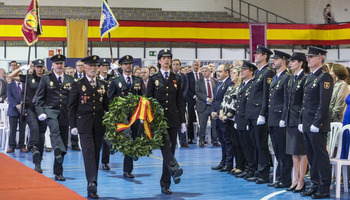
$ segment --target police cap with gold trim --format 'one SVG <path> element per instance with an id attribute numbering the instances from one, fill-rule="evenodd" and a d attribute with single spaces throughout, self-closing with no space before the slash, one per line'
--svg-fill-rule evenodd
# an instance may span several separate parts
<path id="1" fill-rule="evenodd" d="M 276 59 L 280 58 L 285 59 L 289 59 L 290 58 L 290 54 L 288 54 L 284 52 L 278 50 L 274 50 L 274 54 L 272 58 L 272 59 Z"/>
<path id="2" fill-rule="evenodd" d="M 83 64 L 94 65 L 99 65 L 99 63 L 100 57 L 96 55 L 91 55 L 93 56 L 88 56 L 82 59 L 81 61 L 85 63 Z"/>
<path id="3" fill-rule="evenodd" d="M 291 57 L 288 59 L 291 60 L 306 61 L 306 57 L 305 53 L 299 52 L 296 52 L 292 53 Z"/>
<path id="4" fill-rule="evenodd" d="M 119 59 L 119 63 L 120 65 L 125 64 L 131 64 L 129 63 L 133 64 L 133 57 L 130 55 L 126 55 L 124 56 Z"/>
<path id="5" fill-rule="evenodd" d="M 162 57 L 171 57 L 172 60 L 172 54 L 170 50 L 168 49 L 163 49 L 159 51 L 158 56 L 158 60 Z"/>
<path id="6" fill-rule="evenodd" d="M 35 67 L 41 67 L 45 66 L 45 64 L 44 60 L 40 59 L 39 59 L 32 61 L 32 62 Z"/>
<path id="7" fill-rule="evenodd" d="M 58 54 L 53 56 L 49 59 L 54 63 L 61 63 L 65 61 L 66 57 L 63 55 Z"/>
<path id="8" fill-rule="evenodd" d="M 99 61 L 99 65 L 102 66 L 110 66 L 110 64 L 108 60 L 104 58 L 105 59 L 100 59 Z"/>
<path id="9" fill-rule="evenodd" d="M 306 56 L 313 55 L 326 55 L 327 53 L 327 51 L 325 49 L 313 46 L 309 46 L 307 47 L 308 53 L 307 52 Z"/>
<path id="10" fill-rule="evenodd" d="M 248 61 L 244 60 L 243 63 L 242 67 L 240 68 L 245 69 L 249 69 L 253 71 L 257 70 L 257 67 L 255 65 Z"/>
<path id="11" fill-rule="evenodd" d="M 274 54 L 273 53 L 271 50 L 261 45 L 257 45 L 257 49 L 253 52 L 256 53 L 260 53 L 270 55 Z"/>

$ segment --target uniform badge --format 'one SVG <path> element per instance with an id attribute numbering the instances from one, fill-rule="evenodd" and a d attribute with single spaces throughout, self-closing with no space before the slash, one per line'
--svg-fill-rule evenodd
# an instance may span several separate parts
<path id="1" fill-rule="evenodd" d="M 316 87 L 316 85 L 317 79 L 314 79 L 313 86 L 311 87 Z M 325 83 L 326 83 L 326 82 L 325 81 Z M 329 82 L 328 81 L 328 83 L 329 83 Z"/>
<path id="2" fill-rule="evenodd" d="M 135 83 L 134 86 L 134 90 L 140 90 L 141 88 L 141 83 Z"/>
<path id="3" fill-rule="evenodd" d="M 122 88 L 122 83 L 120 81 L 118 84 L 119 88 Z"/>
<path id="4" fill-rule="evenodd" d="M 32 79 L 32 83 L 34 84 L 35 83 L 35 79 Z"/>
<path id="5" fill-rule="evenodd" d="M 159 81 L 157 79 L 155 82 L 156 87 L 157 86 L 159 85 Z"/>
<path id="6" fill-rule="evenodd" d="M 51 80 L 50 83 L 49 83 L 51 87 L 53 86 L 53 82 Z"/>
<path id="7" fill-rule="evenodd" d="M 101 97 L 100 100 L 101 103 L 103 101 L 103 97 Z"/>
<path id="8" fill-rule="evenodd" d="M 268 85 L 269 84 L 271 84 L 272 78 L 267 78 Z"/>
<path id="9" fill-rule="evenodd" d="M 177 84 L 176 80 L 173 80 L 174 86 L 177 90 Z"/>
<path id="10" fill-rule="evenodd" d="M 330 82 L 324 82 L 324 87 L 325 89 L 329 89 L 330 87 Z"/>
<path id="11" fill-rule="evenodd" d="M 70 90 L 72 85 L 71 83 L 67 83 L 64 85 L 64 89 Z"/>
<path id="12" fill-rule="evenodd" d="M 86 86 L 84 84 L 82 87 L 82 91 L 85 92 L 86 90 Z"/>

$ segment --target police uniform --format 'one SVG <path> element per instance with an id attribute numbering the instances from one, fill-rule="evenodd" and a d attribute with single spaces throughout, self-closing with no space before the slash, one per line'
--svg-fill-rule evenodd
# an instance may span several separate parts
<path id="1" fill-rule="evenodd" d="M 272 185 L 276 188 L 285 188 L 290 186 L 291 182 L 292 160 L 291 156 L 286 153 L 286 129 L 285 124 L 280 124 L 281 121 L 285 123 L 285 117 L 287 112 L 288 90 L 288 81 L 290 75 L 285 68 L 279 75 L 277 74 L 272 78 L 272 82 L 270 86 L 269 96 L 268 115 L 268 122 L 269 132 L 275 156 L 278 162 L 278 165 L 273 167 L 276 167 L 276 182 Z M 281 51 L 275 50 L 274 53 L 273 59 L 289 59 L 290 55 Z"/>
<path id="2" fill-rule="evenodd" d="M 125 77 L 123 76 L 126 76 L 124 73 L 114 79 L 111 80 L 109 85 L 108 92 L 108 98 L 109 98 L 111 102 L 114 98 L 128 96 L 128 94 L 138 95 L 142 95 L 142 91 L 141 89 L 144 83 L 140 77 L 137 77 L 133 75 L 130 75 L 130 86 L 128 86 L 127 81 Z M 133 158 L 129 156 L 125 155 L 124 156 L 124 164 L 123 169 L 125 178 L 126 177 L 133 178 L 133 175 L 131 173 L 133 169 Z M 139 120 L 137 120 L 131 127 L 131 136 L 134 140 L 140 134 L 139 130 L 140 124 Z M 133 63 L 133 57 L 129 55 L 126 55 L 119 60 L 120 65 L 124 64 Z"/>
<path id="3" fill-rule="evenodd" d="M 254 173 L 257 169 L 256 164 L 254 158 L 254 149 L 253 142 L 249 134 L 249 127 L 247 131 L 247 126 L 249 126 L 249 120 L 245 118 L 245 113 L 247 98 L 251 89 L 252 85 L 252 78 L 248 82 L 244 82 L 239 86 L 237 97 L 237 101 L 235 105 L 236 111 L 235 118 L 235 122 L 239 140 L 246 162 L 244 171 L 241 175 L 236 175 L 236 177 L 241 178 L 250 178 L 254 176 Z M 247 68 L 254 72 L 258 68 L 248 61 L 244 61 L 242 68 Z"/>
<path id="4" fill-rule="evenodd" d="M 104 112 L 108 110 L 108 106 L 109 102 L 107 96 L 107 82 L 98 79 L 94 77 L 96 84 L 92 85 L 88 79 L 87 74 L 85 77 L 76 81 L 72 86 L 70 93 L 68 108 L 69 110 L 69 120 L 71 129 L 77 128 L 80 137 L 85 169 L 86 176 L 88 183 L 88 195 L 93 195 L 90 193 L 96 193 L 99 159 L 101 146 L 106 127 L 102 124 Z M 93 55 L 82 59 L 82 62 L 89 65 L 98 65 L 98 56 Z"/>
<path id="5" fill-rule="evenodd" d="M 185 115 L 181 77 L 169 71 L 169 76 L 167 80 L 164 77 L 160 70 L 156 73 L 150 76 L 149 82 L 147 88 L 147 97 L 151 97 L 156 99 L 160 104 L 164 110 L 164 117 L 166 118 L 168 126 L 168 134 L 164 136 L 164 145 L 161 149 L 162 154 L 163 158 L 163 171 L 161 179 L 160 184 L 162 188 L 162 192 L 168 194 L 172 194 L 169 188 L 171 183 L 170 177 L 173 176 L 175 184 L 180 182 L 180 177 L 183 172 L 179 165 L 174 156 L 176 144 L 177 132 L 182 123 L 185 123 Z M 163 57 L 172 57 L 171 51 L 167 49 L 163 49 L 158 54 L 158 61 Z"/>
<path id="6" fill-rule="evenodd" d="M 20 81 L 25 83 L 27 78 L 27 86 L 25 108 L 26 113 L 25 116 L 25 120 L 29 127 L 30 131 L 29 144 L 29 148 L 32 152 L 33 160 L 34 165 L 35 163 L 35 170 L 42 173 L 41 164 L 42 157 L 44 148 L 45 138 L 45 133 L 47 128 L 46 121 L 39 121 L 35 110 L 35 104 L 34 96 L 36 92 L 40 82 L 41 78 L 36 75 L 34 70 L 34 74 L 19 75 Z M 45 62 L 41 59 L 37 59 L 32 62 L 35 67 L 45 67 Z M 24 95 L 24 90 L 22 90 L 22 98 Z"/>
<path id="7" fill-rule="evenodd" d="M 251 126 L 250 133 L 255 149 L 255 159 L 258 167 L 257 172 L 254 177 L 247 179 L 249 181 L 255 181 L 258 183 L 267 183 L 269 175 L 270 167 L 270 155 L 268 147 L 267 119 L 268 106 L 268 102 L 269 88 L 272 78 L 276 74 L 268 67 L 268 63 L 266 65 L 257 70 L 252 80 L 253 83 L 249 94 L 247 100 L 245 116 L 250 122 Z M 256 52 L 268 55 L 272 55 L 272 52 L 268 48 L 258 45 Z M 259 116 L 265 117 L 265 123 L 257 126 L 257 120 Z"/>
<path id="8" fill-rule="evenodd" d="M 331 168 L 327 150 L 326 148 L 327 142 L 327 135 L 330 130 L 330 114 L 329 107 L 334 85 L 332 77 L 326 70 L 325 72 L 321 66 L 319 69 L 310 73 L 305 82 L 304 89 L 304 94 L 300 121 L 302 124 L 302 129 L 304 133 L 304 139 L 307 155 L 310 165 L 310 173 L 312 185 L 310 190 L 301 194 L 308 195 L 312 195 L 313 198 L 329 197 L 329 192 L 331 181 Z M 307 56 L 317 56 L 324 55 L 328 52 L 323 49 L 315 47 L 308 47 L 308 52 Z M 318 132 L 311 132 L 311 126 L 318 128 Z"/>
<path id="9" fill-rule="evenodd" d="M 74 80 L 71 76 L 62 73 L 61 78 L 63 77 L 63 81 L 61 84 L 53 71 L 52 73 L 43 76 L 40 81 L 36 94 L 36 99 L 35 106 L 38 117 L 39 116 L 46 113 L 47 117 L 46 122 L 49 127 L 51 142 L 54 149 L 55 160 L 54 163 L 54 168 L 53 172 L 56 176 L 55 177 L 56 180 L 65 180 L 62 175 L 63 171 L 62 163 L 67 150 L 68 138 L 68 128 L 69 124 L 67 120 L 68 118 L 68 100 L 71 87 Z M 56 55 L 50 58 L 52 62 L 65 62 L 65 55 Z"/>

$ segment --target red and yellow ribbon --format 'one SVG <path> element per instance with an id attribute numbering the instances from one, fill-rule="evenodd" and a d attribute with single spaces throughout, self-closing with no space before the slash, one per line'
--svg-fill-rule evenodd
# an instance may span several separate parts
<path id="1" fill-rule="evenodd" d="M 141 97 L 137 107 L 131 117 L 129 121 L 129 124 L 117 123 L 116 122 L 117 130 L 118 132 L 122 131 L 128 128 L 138 119 L 143 120 L 143 124 L 145 133 L 150 140 L 153 136 L 149 123 L 153 121 L 154 117 L 152 108 L 149 101 L 146 99 Z"/>

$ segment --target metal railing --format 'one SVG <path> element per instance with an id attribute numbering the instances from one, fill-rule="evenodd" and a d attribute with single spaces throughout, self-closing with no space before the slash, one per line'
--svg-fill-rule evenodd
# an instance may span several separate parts
<path id="1" fill-rule="evenodd" d="M 239 16 L 240 21 L 244 21 L 247 20 L 248 22 L 252 22 L 281 23 L 295 23 L 295 22 L 284 17 L 257 6 L 242 0 L 239 0 L 239 11 L 234 10 L 233 7 L 233 0 L 231 0 L 231 8 L 225 7 L 224 8 L 229 11 L 230 11 L 233 16 L 233 12 Z M 243 8 L 246 8 L 246 12 L 245 14 Z M 254 10 L 256 13 L 255 17 L 253 14 Z M 264 19 L 262 19 L 265 18 L 265 22 Z"/>

